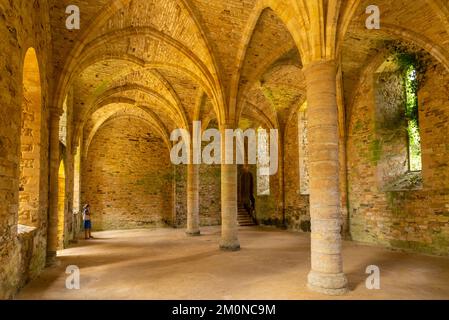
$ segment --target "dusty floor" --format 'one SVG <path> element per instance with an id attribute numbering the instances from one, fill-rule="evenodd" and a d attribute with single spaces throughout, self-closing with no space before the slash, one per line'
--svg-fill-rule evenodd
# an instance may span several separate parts
<path id="1" fill-rule="evenodd" d="M 17 299 L 328 299 L 328 297 L 310 292 L 306 287 L 306 277 L 309 270 L 309 236 L 280 230 L 256 228 L 242 228 L 240 232 L 241 251 L 233 253 L 218 251 L 219 227 L 202 228 L 203 236 L 194 238 L 185 237 L 183 230 L 166 229 L 146 230 L 112 231 L 96 233 L 94 240 L 80 242 L 76 245 L 59 253 L 59 265 L 46 269 L 40 277 L 29 284 L 18 294 Z M 364 246 L 349 242 L 344 242 L 345 271 L 349 279 L 351 292 L 337 299 L 449 299 L 449 258 L 444 258 L 395 252 L 380 248 Z M 65 270 L 68 265 L 78 265 L 81 271 L 81 290 L 69 290 L 65 288 Z M 368 265 L 378 265 L 381 271 L 381 290 L 368 290 L 365 286 L 366 275 L 365 270 Z"/>

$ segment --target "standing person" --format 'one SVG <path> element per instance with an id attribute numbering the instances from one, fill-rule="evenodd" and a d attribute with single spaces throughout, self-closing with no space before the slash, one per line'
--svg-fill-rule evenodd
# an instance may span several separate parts
<path id="1" fill-rule="evenodd" d="M 85 239 L 89 239 L 93 238 L 91 235 L 91 228 L 92 226 L 91 221 L 90 206 L 89 204 L 85 204 L 83 208 L 83 218 L 85 234 Z"/>
<path id="2" fill-rule="evenodd" d="M 250 173 L 249 168 L 247 164 L 245 164 L 243 168 L 243 171 L 241 175 L 241 184 L 240 188 L 241 194 L 241 200 L 248 214 L 252 215 L 253 210 L 255 210 L 255 198 L 253 192 L 253 176 L 251 172 Z"/>

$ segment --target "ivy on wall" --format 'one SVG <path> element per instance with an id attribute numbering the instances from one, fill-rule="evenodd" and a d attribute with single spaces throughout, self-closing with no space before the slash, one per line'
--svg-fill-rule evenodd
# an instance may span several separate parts
<path id="1" fill-rule="evenodd" d="M 422 171 L 422 161 L 421 142 L 419 124 L 418 91 L 425 80 L 425 76 L 430 60 L 426 52 L 415 47 L 399 42 L 390 42 L 387 46 L 389 50 L 394 56 L 400 70 L 404 73 L 406 102 L 405 111 L 405 115 L 407 122 L 409 161 L 409 171 Z"/>
<path id="2" fill-rule="evenodd" d="M 412 63 L 405 71 L 406 97 L 406 117 L 408 124 L 407 128 L 408 132 L 410 171 L 422 171 L 422 166 L 421 141 L 420 137 L 419 122 L 418 97 L 417 98 L 418 90 L 418 79 L 415 67 Z"/>

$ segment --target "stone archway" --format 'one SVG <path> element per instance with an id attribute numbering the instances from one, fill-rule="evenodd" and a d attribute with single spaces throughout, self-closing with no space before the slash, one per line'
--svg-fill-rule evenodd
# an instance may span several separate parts
<path id="1" fill-rule="evenodd" d="M 19 210 L 18 223 L 23 225 L 32 226 L 37 226 L 39 213 L 40 191 L 40 177 L 41 121 L 41 87 L 39 65 L 37 58 L 36 52 L 33 48 L 29 48 L 25 56 L 23 70 L 23 93 L 21 119 L 21 149 L 20 172 L 19 199 Z"/>
<path id="2" fill-rule="evenodd" d="M 59 168 L 58 175 L 58 234 L 57 232 L 58 249 L 64 249 L 65 227 L 65 217 L 66 199 L 65 195 L 66 191 L 66 181 L 64 161 L 61 161 Z"/>

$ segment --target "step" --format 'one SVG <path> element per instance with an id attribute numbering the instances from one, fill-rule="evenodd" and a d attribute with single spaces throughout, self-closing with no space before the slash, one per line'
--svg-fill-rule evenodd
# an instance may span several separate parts
<path id="1" fill-rule="evenodd" d="M 239 207 L 238 210 L 238 214 L 237 218 L 238 224 L 240 227 L 246 227 L 255 226 L 257 225 L 250 214 L 249 214 L 245 208 L 241 207 Z"/>
<path id="2" fill-rule="evenodd" d="M 247 218 L 245 219 L 238 219 L 238 224 L 241 226 L 253 226 L 258 225 L 252 220 L 254 219 Z"/>

